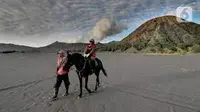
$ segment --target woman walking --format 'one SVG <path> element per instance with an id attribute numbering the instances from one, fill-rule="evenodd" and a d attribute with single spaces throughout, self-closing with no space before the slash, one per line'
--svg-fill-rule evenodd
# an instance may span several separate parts
<path id="1" fill-rule="evenodd" d="M 64 86 L 65 84 L 66 91 L 64 95 L 65 96 L 66 96 L 70 93 L 68 93 L 69 85 L 70 85 L 69 78 L 68 74 L 69 70 L 64 70 L 63 68 L 65 65 L 67 61 L 66 55 L 64 51 L 59 51 L 58 54 L 57 63 L 57 67 L 56 76 L 57 74 L 56 80 L 56 84 L 54 85 L 55 91 L 53 98 L 54 99 L 56 99 L 59 91 L 59 89 L 61 85 L 62 81 L 64 81 Z"/>

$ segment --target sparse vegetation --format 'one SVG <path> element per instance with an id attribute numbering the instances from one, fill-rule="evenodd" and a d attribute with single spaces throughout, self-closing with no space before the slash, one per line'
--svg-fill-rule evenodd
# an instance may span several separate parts
<path id="1" fill-rule="evenodd" d="M 194 53 L 200 53 L 200 45 L 196 44 L 191 47 L 191 52 Z"/>

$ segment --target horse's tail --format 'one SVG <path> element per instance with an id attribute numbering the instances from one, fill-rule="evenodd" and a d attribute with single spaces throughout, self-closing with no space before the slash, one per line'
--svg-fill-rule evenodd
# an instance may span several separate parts
<path id="1" fill-rule="evenodd" d="M 103 65 L 101 69 L 103 73 L 107 78 L 107 73 L 105 69 L 104 70 Z"/>
<path id="2" fill-rule="evenodd" d="M 107 77 L 107 73 L 103 66 L 102 62 L 100 61 L 102 60 L 97 59 L 97 61 L 101 70 L 102 70 L 103 74 Z"/>

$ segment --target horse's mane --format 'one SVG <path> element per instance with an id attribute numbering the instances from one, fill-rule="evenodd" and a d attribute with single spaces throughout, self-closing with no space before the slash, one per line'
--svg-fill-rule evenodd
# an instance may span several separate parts
<path id="1" fill-rule="evenodd" d="M 71 57 L 73 57 L 73 59 L 84 59 L 83 55 L 79 53 L 73 53 L 72 52 Z"/>
<path id="2" fill-rule="evenodd" d="M 83 55 L 79 53 L 72 53 L 71 56 L 76 57 L 83 57 Z"/>

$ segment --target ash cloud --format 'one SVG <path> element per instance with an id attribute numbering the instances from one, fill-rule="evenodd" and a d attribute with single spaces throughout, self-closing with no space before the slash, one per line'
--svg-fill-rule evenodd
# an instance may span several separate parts
<path id="1" fill-rule="evenodd" d="M 119 33 L 128 28 L 127 26 L 121 23 L 119 23 L 114 20 L 113 20 L 106 18 L 102 18 L 102 19 L 98 21 L 92 30 L 92 38 L 93 38 L 98 41 L 100 41 L 107 37 L 108 36 L 114 35 Z"/>

